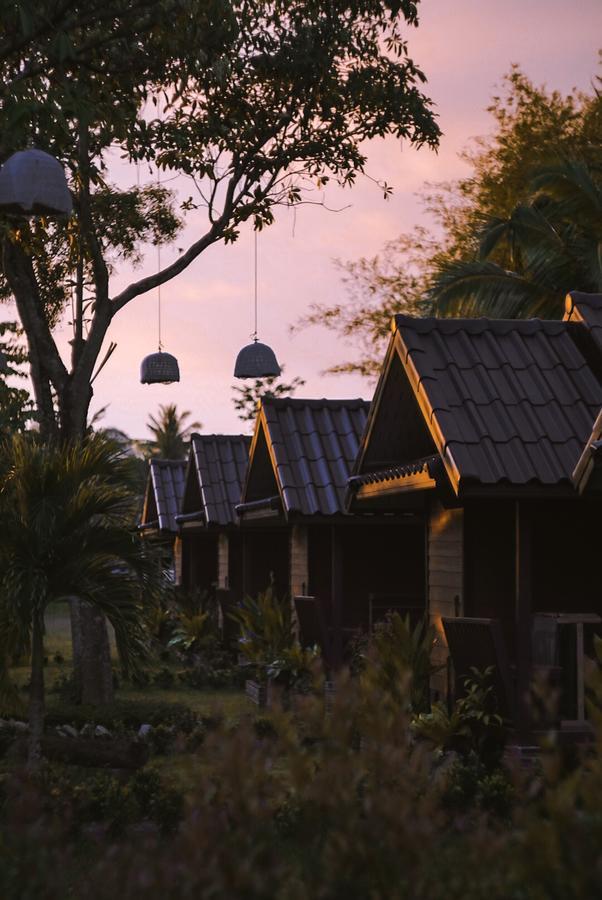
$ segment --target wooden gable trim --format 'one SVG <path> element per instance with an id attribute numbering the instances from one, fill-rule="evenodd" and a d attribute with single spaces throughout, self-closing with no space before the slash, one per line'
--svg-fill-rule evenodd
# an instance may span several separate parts
<path id="1" fill-rule="evenodd" d="M 144 526 L 150 523 L 158 522 L 158 511 L 156 501 L 154 483 L 152 477 L 152 470 L 149 463 L 147 479 L 144 498 L 143 507 L 140 523 Z"/>
<path id="2" fill-rule="evenodd" d="M 450 449 L 446 446 L 446 441 L 428 397 L 426 390 L 419 376 L 408 349 L 405 344 L 399 330 L 396 330 L 393 344 L 406 373 L 424 419 L 439 453 L 454 493 L 458 496 L 459 490 L 460 474 Z"/>
<path id="3" fill-rule="evenodd" d="M 378 481 L 360 485 L 355 491 L 355 499 L 361 502 L 362 499 L 374 499 L 376 496 L 400 494 L 424 490 L 431 490 L 436 489 L 437 485 L 436 481 L 426 470 L 415 474 L 388 479 L 384 481 Z"/>
<path id="4" fill-rule="evenodd" d="M 282 485 L 280 481 L 274 448 L 272 443 L 271 436 L 262 402 L 260 400 L 255 428 L 249 452 L 249 458 L 241 500 L 240 506 L 244 506 L 248 502 L 247 495 L 260 436 L 263 434 L 277 489 L 281 507 L 286 517 L 287 513 Z"/>
<path id="5" fill-rule="evenodd" d="M 594 442 L 600 439 L 602 432 L 602 409 L 598 415 L 593 426 L 592 433 L 588 439 L 584 449 L 571 475 L 571 479 L 576 489 L 581 496 L 586 489 L 595 464 L 595 455 Z"/>
<path id="6" fill-rule="evenodd" d="M 196 457 L 194 451 L 193 443 L 191 440 L 185 476 L 184 491 L 181 508 L 181 514 L 185 515 L 199 513 L 205 517 L 206 513 L 206 507 L 204 501 L 204 497 L 196 462 Z M 187 500 L 190 486 L 197 488 L 200 506 L 195 509 L 189 509 Z"/>
<path id="7" fill-rule="evenodd" d="M 370 406 L 366 428 L 352 471 L 352 475 L 361 474 L 365 459 L 366 453 L 371 441 L 373 432 L 382 401 L 385 386 L 393 360 L 395 356 L 395 343 L 396 327 L 395 320 L 393 317 L 391 327 L 392 332 L 379 378 Z"/>
<path id="8" fill-rule="evenodd" d="M 420 378 L 394 319 L 392 319 L 392 334 L 369 413 L 368 424 L 361 444 L 353 474 L 362 473 L 367 451 L 371 442 L 385 392 L 385 388 L 395 357 L 400 361 L 429 432 L 440 455 L 454 494 L 458 496 L 459 488 L 460 474 L 437 421 Z"/>

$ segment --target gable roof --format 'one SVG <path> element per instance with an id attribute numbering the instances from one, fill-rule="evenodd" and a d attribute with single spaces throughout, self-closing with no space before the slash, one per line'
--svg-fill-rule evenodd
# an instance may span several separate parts
<path id="1" fill-rule="evenodd" d="M 235 506 L 239 503 L 248 463 L 250 437 L 245 435 L 201 435 L 194 433 L 191 437 L 191 446 L 187 478 L 196 478 L 200 499 L 200 511 L 207 526 L 215 525 L 226 526 L 236 522 Z"/>
<path id="2" fill-rule="evenodd" d="M 369 402 L 359 399 L 346 400 L 281 398 L 269 398 L 261 402 L 251 449 L 249 469 L 241 506 L 244 512 L 245 501 L 256 503 L 261 502 L 253 487 L 254 469 L 262 464 L 260 457 L 263 448 L 267 446 L 273 477 L 285 514 L 299 514 L 305 516 L 327 516 L 343 513 L 347 482 L 355 460 L 367 419 Z"/>
<path id="3" fill-rule="evenodd" d="M 179 512 L 184 492 L 186 460 L 150 459 L 149 470 L 143 510 L 140 526 L 148 528 L 155 526 L 161 531 L 177 532 L 175 517 Z"/>
<path id="4" fill-rule="evenodd" d="M 592 294 L 573 291 L 566 296 L 564 321 L 580 322 L 586 325 L 598 348 L 602 352 L 602 294 Z"/>
<path id="5" fill-rule="evenodd" d="M 472 483 L 490 487 L 504 484 L 518 486 L 571 484 L 571 476 L 602 403 L 602 385 L 579 346 L 583 325 L 560 321 L 415 318 L 399 314 L 394 321 L 393 343 L 456 493 Z M 385 371 L 376 393 L 384 391 Z M 375 415 L 378 398 L 375 394 Z"/>

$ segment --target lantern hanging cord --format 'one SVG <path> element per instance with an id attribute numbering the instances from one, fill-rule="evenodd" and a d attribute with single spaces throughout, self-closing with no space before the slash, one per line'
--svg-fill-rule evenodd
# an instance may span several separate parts
<path id="1" fill-rule="evenodd" d="M 161 316 L 161 284 L 158 285 L 157 300 L 158 331 L 158 346 L 159 352 L 162 352 Z M 160 242 L 157 245 L 157 261 L 158 273 L 161 269 L 161 253 Z"/>
<path id="2" fill-rule="evenodd" d="M 258 238 L 257 229 L 254 232 L 254 327 L 253 338 L 256 343 L 258 339 Z"/>
<path id="3" fill-rule="evenodd" d="M 161 285 L 159 282 L 157 290 L 157 314 L 158 336 L 158 349 L 161 353 L 163 348 L 162 344 L 161 323 Z M 159 274 L 161 270 L 161 249 L 160 232 L 157 242 L 157 273 Z M 157 189 L 160 187 L 160 180 L 159 169 L 157 165 L 156 172 Z"/>

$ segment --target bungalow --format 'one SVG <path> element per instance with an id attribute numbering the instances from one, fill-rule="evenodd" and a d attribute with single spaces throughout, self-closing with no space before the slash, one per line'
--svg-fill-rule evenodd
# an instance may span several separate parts
<path id="1" fill-rule="evenodd" d="M 333 659 L 340 660 L 345 637 L 360 628 L 366 628 L 389 607 L 410 611 L 425 610 L 424 560 L 425 549 L 421 519 L 414 510 L 390 511 L 382 513 L 350 514 L 344 508 L 348 480 L 366 423 L 370 403 L 362 400 L 294 399 L 264 399 L 259 408 L 241 504 L 237 506 L 243 538 L 245 592 L 253 594 L 266 588 L 271 576 L 280 595 L 316 598 L 322 620 L 331 631 Z M 400 569 L 406 573 L 402 583 L 398 576 Z"/>
<path id="2" fill-rule="evenodd" d="M 529 721 L 527 694 L 535 662 L 560 662 L 577 686 L 564 697 L 564 717 L 582 726 L 584 717 L 582 676 L 584 627 L 600 622 L 599 557 L 600 481 L 592 475 L 598 467 L 602 398 L 602 296 L 570 295 L 564 321 L 413 318 L 399 314 L 393 321 L 391 339 L 348 490 L 347 507 L 351 512 L 420 509 L 424 515 L 427 550 L 425 572 L 430 617 L 440 632 L 440 662 L 446 662 L 444 623 L 460 618 L 467 626 L 497 622 L 516 677 L 514 713 L 524 731 Z M 435 694 L 445 694 L 451 687 L 449 670 L 434 680 Z M 474 665 L 480 657 L 477 638 L 471 649 Z M 577 637 L 564 640 L 567 629 Z"/>
<path id="3" fill-rule="evenodd" d="M 239 594 L 242 589 L 241 540 L 237 525 L 236 505 L 239 501 L 247 466 L 250 438 L 243 435 L 202 435 L 194 433 L 191 437 L 190 453 L 186 469 L 182 503 L 176 519 L 179 531 L 176 541 L 176 583 L 187 589 L 211 590 L 215 588 Z"/>

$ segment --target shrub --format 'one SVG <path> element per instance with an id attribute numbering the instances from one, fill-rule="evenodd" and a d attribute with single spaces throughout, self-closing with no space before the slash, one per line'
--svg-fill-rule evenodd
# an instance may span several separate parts
<path id="1" fill-rule="evenodd" d="M 284 652 L 290 650 L 294 643 L 294 632 L 291 603 L 287 598 L 279 599 L 276 595 L 272 584 L 262 593 L 258 594 L 257 598 L 245 597 L 238 608 L 234 609 L 230 614 L 240 627 L 241 635 L 239 642 L 239 650 L 248 663 L 266 666 L 281 657 Z"/>
<path id="2" fill-rule="evenodd" d="M 425 616 L 412 628 L 409 615 L 403 617 L 394 612 L 387 615 L 384 621 L 376 625 L 368 647 L 364 675 L 375 687 L 394 699 L 399 705 L 409 700 L 411 708 L 416 713 L 427 711 L 430 707 L 429 693 L 431 676 L 439 669 L 431 663 L 432 650 L 436 641 L 436 631 Z"/>
<path id="3" fill-rule="evenodd" d="M 412 724 L 414 732 L 419 736 L 429 741 L 439 750 L 452 750 L 464 756 L 473 755 L 491 771 L 499 765 L 505 744 L 506 734 L 502 719 L 497 710 L 497 704 L 492 682 L 492 669 L 486 669 L 483 673 L 473 668 L 472 675 L 464 680 L 465 694 L 456 702 L 450 714 L 442 704 L 435 704 L 430 714 L 422 714 L 415 718 Z"/>

